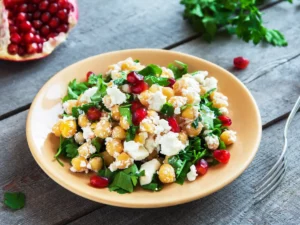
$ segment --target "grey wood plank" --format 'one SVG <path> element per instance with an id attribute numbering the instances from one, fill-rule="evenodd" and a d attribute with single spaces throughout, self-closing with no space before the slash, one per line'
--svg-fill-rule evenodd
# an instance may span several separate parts
<path id="1" fill-rule="evenodd" d="M 30 103 L 37 92 L 47 80 L 57 72 L 69 65 L 75 62 L 90 56 L 110 51 L 128 48 L 162 48 L 172 44 L 195 34 L 187 23 L 182 19 L 182 12 L 183 8 L 178 1 L 168 0 L 142 0 L 144 1 L 134 0 L 130 1 L 114 0 L 109 1 L 105 0 L 78 0 L 80 13 L 79 23 L 76 28 L 72 31 L 67 42 L 63 44 L 50 56 L 44 59 L 31 62 L 17 63 L 12 62 L 0 61 L 0 103 L 1 101 L 0 115 Z"/>
<path id="2" fill-rule="evenodd" d="M 83 224 L 87 225 L 91 224 L 122 225 L 141 224 L 146 225 L 150 225 L 154 224 L 159 225 L 201 224 L 206 225 L 212 224 L 216 225 L 227 224 L 237 225 L 242 224 L 299 224 L 300 193 L 298 189 L 300 184 L 298 164 L 300 157 L 298 150 L 300 147 L 298 128 L 300 124 L 300 113 L 298 113 L 290 129 L 290 147 L 288 150 L 288 169 L 285 177 L 282 183 L 277 190 L 276 190 L 262 202 L 256 205 L 253 204 L 253 186 L 271 167 L 276 161 L 282 148 L 283 142 L 283 129 L 285 121 L 282 121 L 264 130 L 259 152 L 249 168 L 235 181 L 223 189 L 207 197 L 193 202 L 178 206 L 159 209 L 125 209 L 108 206 L 101 208 L 69 224 L 76 225 Z"/>

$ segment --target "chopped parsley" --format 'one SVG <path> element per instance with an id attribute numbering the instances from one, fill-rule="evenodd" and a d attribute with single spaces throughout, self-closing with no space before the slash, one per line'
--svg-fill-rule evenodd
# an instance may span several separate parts
<path id="1" fill-rule="evenodd" d="M 13 193 L 11 192 L 7 192 L 5 193 L 4 194 L 4 204 L 8 207 L 14 210 L 18 210 L 23 208 L 25 205 L 25 194 L 21 192 L 17 192 Z"/>
<path id="2" fill-rule="evenodd" d="M 174 112 L 174 108 L 172 104 L 168 103 L 165 103 L 162 107 L 160 111 L 161 113 L 169 117 L 173 116 Z"/>
<path id="3" fill-rule="evenodd" d="M 161 75 L 162 73 L 162 69 L 157 65 L 153 64 L 149 64 L 149 65 L 137 73 L 144 76 L 152 76 Z"/>
<path id="4" fill-rule="evenodd" d="M 78 99 L 78 98 L 82 93 L 88 89 L 88 87 L 87 83 L 83 82 L 81 83 L 77 83 L 76 79 L 72 80 L 74 81 L 69 82 L 68 86 L 68 90 L 67 95 L 61 100 L 64 102 L 68 101 L 69 100 L 74 100 Z"/>
<path id="5" fill-rule="evenodd" d="M 177 79 L 181 78 L 184 74 L 188 73 L 188 68 L 187 64 L 184 63 L 177 60 L 175 60 L 175 63 L 177 64 L 170 63 L 168 66 L 168 68 L 172 70 L 174 74 L 175 78 L 176 79 Z"/>

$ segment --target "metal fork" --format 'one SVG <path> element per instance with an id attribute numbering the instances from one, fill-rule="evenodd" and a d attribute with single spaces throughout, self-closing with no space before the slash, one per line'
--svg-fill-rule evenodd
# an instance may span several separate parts
<path id="1" fill-rule="evenodd" d="M 259 202 L 272 192 L 279 185 L 283 178 L 285 174 L 286 170 L 286 161 L 285 154 L 287 149 L 288 143 L 287 137 L 288 131 L 290 125 L 292 120 L 300 107 L 300 96 L 299 96 L 291 112 L 290 113 L 285 126 L 284 133 L 284 144 L 282 152 L 279 159 L 278 160 L 268 173 L 256 184 L 255 193 L 254 197 L 255 203 Z"/>

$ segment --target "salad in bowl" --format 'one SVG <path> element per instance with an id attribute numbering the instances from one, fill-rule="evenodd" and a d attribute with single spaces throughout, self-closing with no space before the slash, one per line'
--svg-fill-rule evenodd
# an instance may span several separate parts
<path id="1" fill-rule="evenodd" d="M 153 64 L 143 65 L 137 60 L 129 58 L 109 66 L 104 74 L 96 74 L 91 71 L 84 75 L 82 81 L 71 80 L 67 88 L 67 94 L 62 100 L 63 114 L 58 115 L 58 119 L 52 128 L 52 133 L 60 139 L 59 147 L 54 157 L 62 165 L 60 157 L 70 158 L 70 173 L 90 173 L 90 185 L 97 188 L 103 188 L 108 187 L 110 191 L 115 191 L 122 194 L 133 192 L 138 185 L 147 190 L 158 191 L 162 189 L 164 185 L 173 183 L 184 184 L 184 181 L 192 182 L 207 173 L 209 167 L 218 164 L 227 164 L 230 159 L 230 152 L 228 147 L 236 141 L 236 132 L 230 129 L 232 123 L 228 109 L 228 99 L 218 88 L 218 81 L 205 71 L 188 72 L 188 65 L 177 60 L 166 67 Z"/>

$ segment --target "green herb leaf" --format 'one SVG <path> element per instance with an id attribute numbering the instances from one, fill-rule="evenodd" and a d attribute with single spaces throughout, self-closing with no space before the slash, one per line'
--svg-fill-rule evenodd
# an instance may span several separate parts
<path id="1" fill-rule="evenodd" d="M 25 194 L 20 192 L 13 193 L 9 192 L 5 192 L 7 193 L 4 193 L 4 204 L 8 207 L 14 210 L 22 209 L 25 205 Z"/>
<path id="2" fill-rule="evenodd" d="M 69 158 L 73 158 L 77 156 L 78 154 L 78 145 L 73 142 L 69 142 L 71 143 L 66 144 L 65 149 L 65 156 Z"/>
<path id="3" fill-rule="evenodd" d="M 97 152 L 100 152 L 101 146 L 102 148 L 101 139 L 99 137 L 95 137 L 97 138 L 92 139 L 91 144 L 96 148 Z"/>
<path id="4" fill-rule="evenodd" d="M 172 63 L 168 65 L 168 68 L 172 70 L 174 74 L 175 78 L 175 79 L 179 79 L 180 78 L 187 73 L 188 73 L 188 65 L 182 62 L 175 60 L 175 63 L 177 64 L 172 64 Z"/>
<path id="5" fill-rule="evenodd" d="M 88 84 L 92 85 L 96 85 L 98 83 L 98 79 L 102 79 L 102 74 L 97 75 L 93 74 L 90 76 L 89 75 Z"/>
<path id="6" fill-rule="evenodd" d="M 145 82 L 149 84 L 149 86 L 150 86 L 154 84 L 159 84 L 157 85 L 163 86 L 165 87 L 169 85 L 171 83 L 168 80 L 168 78 L 162 77 L 150 76 L 146 76 L 144 79 Z"/>
<path id="7" fill-rule="evenodd" d="M 99 170 L 98 173 L 99 176 L 105 177 L 109 179 L 109 181 L 112 181 L 117 173 L 117 171 L 111 172 L 110 169 L 106 168 L 106 169 Z"/>
<path id="8" fill-rule="evenodd" d="M 119 86 L 124 84 L 128 82 L 127 81 L 125 78 L 121 78 L 113 80 L 113 82 L 114 84 Z"/>
<path id="9" fill-rule="evenodd" d="M 134 60 L 135 63 L 139 63 L 141 61 L 137 59 Z"/>
<path id="10" fill-rule="evenodd" d="M 152 179 L 151 183 L 150 183 L 146 185 L 144 185 L 140 186 L 144 189 L 154 191 L 160 191 L 163 187 L 163 185 L 158 178 L 158 175 L 156 174 L 154 174 Z"/>
<path id="11" fill-rule="evenodd" d="M 78 99 L 79 95 L 81 95 L 84 91 L 88 89 L 87 83 L 83 82 L 81 83 L 77 83 L 76 79 L 72 80 L 74 81 L 69 82 L 68 87 L 68 92 L 66 96 L 62 99 L 63 102 L 74 99 Z"/>
<path id="12" fill-rule="evenodd" d="M 137 132 L 139 128 L 139 126 L 136 126 L 132 125 L 126 132 L 126 141 L 130 141 L 134 139 Z"/>
<path id="13" fill-rule="evenodd" d="M 152 76 L 161 75 L 162 73 L 162 69 L 158 66 L 154 64 L 149 64 L 149 65 L 137 73 L 144 76 Z"/>
<path id="14" fill-rule="evenodd" d="M 84 113 L 88 113 L 86 112 L 90 109 L 88 108 L 95 107 L 99 108 L 100 106 L 98 104 L 94 103 L 89 103 L 78 107 L 73 107 L 72 110 L 72 116 L 76 118 L 80 117 L 78 116 L 81 115 L 84 111 Z"/>
<path id="15" fill-rule="evenodd" d="M 103 81 L 102 77 L 98 77 L 98 80 L 97 85 L 98 89 L 96 93 L 91 97 L 91 100 L 94 102 L 99 102 L 101 101 L 102 103 L 102 99 L 107 93 L 106 94 L 107 84 Z"/>
<path id="16" fill-rule="evenodd" d="M 165 103 L 162 107 L 160 112 L 165 115 L 169 117 L 173 116 L 174 112 L 174 108 L 172 104 L 168 103 Z"/>
<path id="17" fill-rule="evenodd" d="M 219 145 L 218 149 L 226 149 L 227 148 L 225 143 L 221 140 L 219 138 Z"/>
<path id="18" fill-rule="evenodd" d="M 131 111 L 129 107 L 120 107 L 119 110 L 121 116 L 127 119 L 127 122 L 130 124 L 128 125 L 132 125 L 132 115 Z"/>
<path id="19" fill-rule="evenodd" d="M 191 125 L 192 125 L 193 128 L 197 129 L 199 125 L 199 122 L 201 122 L 201 117 L 200 116 L 198 117 L 193 121 Z"/>

